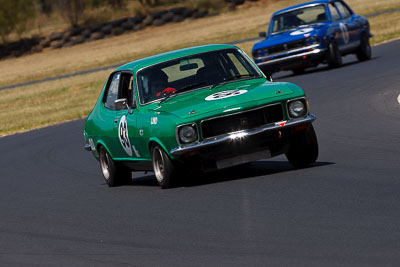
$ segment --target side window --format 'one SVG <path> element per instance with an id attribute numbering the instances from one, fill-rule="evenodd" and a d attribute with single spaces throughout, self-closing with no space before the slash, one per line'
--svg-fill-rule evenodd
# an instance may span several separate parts
<path id="1" fill-rule="evenodd" d="M 115 105 L 114 103 L 118 98 L 118 90 L 120 79 L 121 73 L 116 73 L 112 76 L 110 84 L 109 85 L 104 102 L 105 107 L 111 109 L 115 109 Z"/>
<path id="2" fill-rule="evenodd" d="M 128 100 L 128 105 L 131 106 L 132 106 L 133 96 L 133 91 L 132 86 L 133 76 L 131 73 L 127 73 L 123 72 L 125 73 L 121 73 L 121 80 L 118 98 L 120 99 L 125 98 Z"/>
<path id="3" fill-rule="evenodd" d="M 273 29 L 272 32 L 278 32 L 283 30 L 284 29 L 283 24 L 283 16 L 276 16 L 274 19 L 273 25 Z"/>
<path id="4" fill-rule="evenodd" d="M 335 4 L 339 11 L 343 19 L 347 18 L 351 16 L 351 13 L 349 9 L 340 2 L 335 2 Z"/>
<path id="5" fill-rule="evenodd" d="M 332 21 L 335 21 L 340 20 L 340 16 L 337 11 L 336 7 L 331 3 L 329 5 L 329 9 L 332 17 Z"/>

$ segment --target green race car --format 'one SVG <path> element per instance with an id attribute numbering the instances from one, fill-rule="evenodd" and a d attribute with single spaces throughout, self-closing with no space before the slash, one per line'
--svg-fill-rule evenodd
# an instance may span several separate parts
<path id="1" fill-rule="evenodd" d="M 120 67 L 110 75 L 93 109 L 87 117 L 84 131 L 85 149 L 91 152 L 100 162 L 101 171 L 108 185 L 113 186 L 131 183 L 131 171 L 153 171 L 161 187 L 166 188 L 173 186 L 178 178 L 191 179 L 186 175 L 193 171 L 210 171 L 284 154 L 294 167 L 303 167 L 316 161 L 318 154 L 318 144 L 312 123 L 316 117 L 310 113 L 308 102 L 302 89 L 295 84 L 269 81 L 245 53 L 235 46 L 227 45 L 206 45 L 173 51 L 134 61 Z"/>

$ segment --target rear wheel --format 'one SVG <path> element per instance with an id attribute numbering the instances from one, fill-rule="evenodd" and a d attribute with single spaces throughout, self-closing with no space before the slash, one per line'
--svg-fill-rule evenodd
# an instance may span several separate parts
<path id="1" fill-rule="evenodd" d="M 159 184 L 163 189 L 169 188 L 173 186 L 175 182 L 176 176 L 176 170 L 173 162 L 165 152 L 160 146 L 156 144 L 152 146 L 151 153 L 154 173 Z"/>
<path id="2" fill-rule="evenodd" d="M 290 163 L 296 168 L 301 168 L 315 162 L 318 156 L 318 144 L 316 135 L 312 124 L 309 124 L 306 130 L 296 133 L 291 140 L 289 150 L 286 154 L 286 156 Z"/>
<path id="3" fill-rule="evenodd" d="M 99 149 L 99 158 L 101 170 L 105 181 L 110 187 L 131 183 L 131 171 L 120 163 L 114 161 L 109 154 L 105 148 L 102 145 Z"/>
<path id="4" fill-rule="evenodd" d="M 327 62 L 330 68 L 337 68 L 341 66 L 342 64 L 342 57 L 339 50 L 337 43 L 334 41 L 333 41 L 329 44 L 328 51 Z"/>
<path id="5" fill-rule="evenodd" d="M 360 41 L 361 42 L 359 47 L 356 52 L 356 55 L 359 61 L 365 61 L 370 59 L 372 54 L 371 48 L 370 44 L 369 39 L 366 34 L 363 34 Z"/>

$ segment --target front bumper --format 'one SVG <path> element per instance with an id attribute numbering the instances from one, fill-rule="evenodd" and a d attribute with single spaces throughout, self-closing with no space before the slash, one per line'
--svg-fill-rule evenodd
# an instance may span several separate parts
<path id="1" fill-rule="evenodd" d="M 293 119 L 286 121 L 264 126 L 264 127 L 248 130 L 241 131 L 219 136 L 218 137 L 210 138 L 201 142 L 196 143 L 189 145 L 181 146 L 174 148 L 169 153 L 174 156 L 179 156 L 195 151 L 206 148 L 223 144 L 228 144 L 233 141 L 243 139 L 247 137 L 254 136 L 259 134 L 283 130 L 297 126 L 312 123 L 316 119 L 315 115 L 310 114 L 305 117 L 297 119 Z"/>
<path id="2" fill-rule="evenodd" d="M 271 56 L 267 56 L 262 58 L 256 58 L 256 64 L 263 70 L 269 70 L 273 72 L 281 70 L 293 69 L 297 67 L 305 67 L 316 64 L 322 62 L 325 57 L 327 50 L 324 48 L 310 47 L 310 48 L 298 50 Z"/>

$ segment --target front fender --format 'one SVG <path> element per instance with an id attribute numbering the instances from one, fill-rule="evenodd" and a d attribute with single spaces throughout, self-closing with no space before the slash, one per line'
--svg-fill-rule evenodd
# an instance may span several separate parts
<path id="1" fill-rule="evenodd" d="M 97 140 L 95 145 L 96 149 L 95 151 L 92 150 L 93 155 L 98 159 L 99 157 L 98 151 L 100 146 L 102 146 L 106 149 L 108 153 L 111 157 L 111 158 L 115 158 L 114 157 L 103 140 L 99 139 Z"/>
<path id="2" fill-rule="evenodd" d="M 154 143 L 159 144 L 157 145 L 161 146 L 165 153 L 167 153 L 167 154 L 170 158 L 174 158 L 170 153 L 170 152 L 163 143 L 158 137 L 152 137 L 149 139 L 149 143 L 148 145 L 150 153 L 151 155 L 151 148 Z"/>

